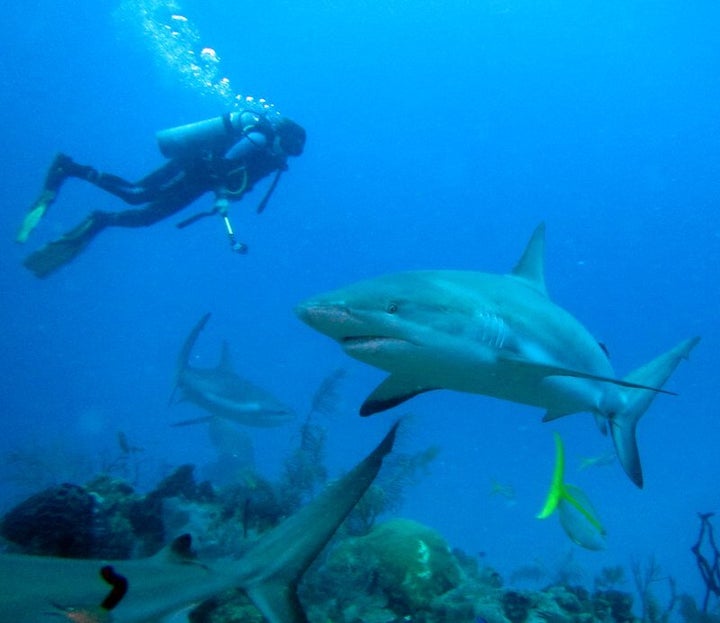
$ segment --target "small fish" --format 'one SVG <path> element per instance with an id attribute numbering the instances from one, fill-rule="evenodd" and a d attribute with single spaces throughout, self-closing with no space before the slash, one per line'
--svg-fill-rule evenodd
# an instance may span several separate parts
<path id="1" fill-rule="evenodd" d="M 601 467 L 610 465 L 614 463 L 616 458 L 615 452 L 609 451 L 599 455 L 591 457 L 582 457 L 577 471 L 582 471 L 589 468 L 596 467 Z"/>
<path id="2" fill-rule="evenodd" d="M 564 482 L 564 468 L 565 462 L 564 449 L 561 437 L 558 433 L 554 433 L 556 452 L 556 461 L 551 486 L 544 507 L 536 518 L 545 519 L 557 510 L 561 525 L 568 536 L 575 544 L 590 550 L 600 550 L 605 549 L 605 542 L 606 532 L 597 516 L 592 504 L 586 494 L 579 488 Z"/>
<path id="3" fill-rule="evenodd" d="M 502 483 L 494 479 L 493 478 L 491 485 L 490 495 L 504 498 L 509 501 L 515 501 L 516 495 L 513 485 L 505 483 Z"/>

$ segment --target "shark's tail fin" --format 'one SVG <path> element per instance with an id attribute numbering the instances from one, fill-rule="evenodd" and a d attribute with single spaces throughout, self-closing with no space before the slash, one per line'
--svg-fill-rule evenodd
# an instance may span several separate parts
<path id="1" fill-rule="evenodd" d="M 183 373 L 189 362 L 190 355 L 199 335 L 209 320 L 211 312 L 204 314 L 188 335 L 182 347 L 178 356 L 176 370 L 175 384 L 168 403 L 172 404 L 176 389 L 180 386 Z"/>
<path id="2" fill-rule="evenodd" d="M 624 388 L 624 408 L 609 418 L 611 435 L 622 467 L 633 482 L 639 487 L 643 487 L 643 477 L 636 439 L 636 425 L 650 405 L 658 392 L 640 389 Z M 674 371 L 682 359 L 686 359 L 691 351 L 699 341 L 700 337 L 694 337 L 683 341 L 670 350 L 627 375 L 624 380 L 631 383 L 656 388 L 661 388 Z"/>

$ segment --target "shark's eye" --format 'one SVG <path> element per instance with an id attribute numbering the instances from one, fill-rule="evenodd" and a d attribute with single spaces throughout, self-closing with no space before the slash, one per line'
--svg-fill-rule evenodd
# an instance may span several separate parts
<path id="1" fill-rule="evenodd" d="M 387 313 L 391 314 L 395 314 L 398 310 L 398 306 L 396 303 L 392 302 L 390 303 L 389 303 L 386 309 Z"/>

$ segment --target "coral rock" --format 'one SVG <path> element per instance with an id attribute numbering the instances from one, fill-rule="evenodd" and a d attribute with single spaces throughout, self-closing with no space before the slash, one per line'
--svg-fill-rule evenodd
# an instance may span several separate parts
<path id="1" fill-rule="evenodd" d="M 97 511 L 95 498 L 81 487 L 70 484 L 63 484 L 45 490 L 32 496 L 8 512 L 0 525 L 0 533 L 8 540 L 22 547 L 23 553 L 78 558 L 89 558 L 94 554 Z"/>
<path id="2" fill-rule="evenodd" d="M 396 614 L 408 614 L 429 608 L 433 600 L 458 585 L 462 577 L 462 573 L 445 540 L 432 529 L 410 520 L 394 519 L 376 527 L 367 536 L 348 539 L 332 552 L 329 566 L 346 571 L 372 569 L 372 577 L 362 579 L 361 584 L 383 591 L 388 600 L 388 605 Z"/>

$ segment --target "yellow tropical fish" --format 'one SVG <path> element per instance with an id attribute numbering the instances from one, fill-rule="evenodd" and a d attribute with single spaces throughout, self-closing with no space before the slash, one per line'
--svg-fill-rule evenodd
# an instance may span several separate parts
<path id="1" fill-rule="evenodd" d="M 552 515 L 557 509 L 561 525 L 568 536 L 575 544 L 590 550 L 600 550 L 605 548 L 605 540 L 606 532 L 597 516 L 592 504 L 586 494 L 579 488 L 564 482 L 565 457 L 562 439 L 558 433 L 554 433 L 556 452 L 556 459 L 551 486 L 544 507 L 537 516 L 538 519 L 544 519 Z"/>

